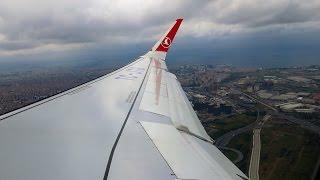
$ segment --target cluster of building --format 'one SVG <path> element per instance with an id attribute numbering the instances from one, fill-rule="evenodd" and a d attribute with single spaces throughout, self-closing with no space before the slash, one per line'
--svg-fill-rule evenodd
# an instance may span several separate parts
<path id="1" fill-rule="evenodd" d="M 244 92 L 284 112 L 306 114 L 320 113 L 320 67 L 312 68 L 312 70 L 305 68 L 268 69 L 252 70 L 230 68 L 229 66 L 214 67 L 202 65 L 200 66 L 188 66 L 180 67 L 175 73 L 181 81 L 189 99 L 193 104 L 195 110 L 205 112 L 211 114 L 214 118 L 223 115 L 228 115 L 234 113 L 241 113 L 254 110 L 256 109 L 256 102 L 241 93 Z"/>
<path id="2" fill-rule="evenodd" d="M 237 81 L 237 86 L 249 93 L 275 107 L 282 111 L 288 112 L 307 113 L 313 113 L 320 112 L 320 86 L 319 75 L 314 75 L 319 73 L 319 70 L 313 69 L 312 73 L 308 70 L 302 69 L 294 70 L 290 69 L 289 72 L 279 70 L 277 75 L 251 76 L 247 76 L 242 78 Z"/>
<path id="3" fill-rule="evenodd" d="M 192 101 L 194 110 L 199 111 L 205 111 L 215 116 L 218 116 L 223 114 L 228 115 L 232 113 L 232 106 L 227 103 L 223 99 L 215 97 L 208 98 L 208 96 L 192 92 L 189 92 L 187 93 L 190 100 Z"/>

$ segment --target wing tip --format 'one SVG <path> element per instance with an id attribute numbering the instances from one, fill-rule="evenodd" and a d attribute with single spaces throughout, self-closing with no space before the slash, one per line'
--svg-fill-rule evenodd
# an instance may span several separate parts
<path id="1" fill-rule="evenodd" d="M 185 19 L 182 18 L 178 18 L 177 20 L 176 18 L 176 21 L 181 22 Z"/>
<path id="2" fill-rule="evenodd" d="M 166 53 L 169 49 L 179 28 L 183 20 L 183 18 L 177 18 L 175 22 L 169 29 L 166 33 L 155 45 L 152 49 L 154 51 L 158 51 Z"/>

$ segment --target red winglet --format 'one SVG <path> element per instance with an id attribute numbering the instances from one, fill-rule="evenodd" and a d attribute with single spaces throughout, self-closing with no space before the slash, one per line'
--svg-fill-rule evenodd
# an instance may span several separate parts
<path id="1" fill-rule="evenodd" d="M 161 41 L 160 43 L 160 41 L 154 46 L 159 46 L 155 48 L 155 51 L 167 52 L 169 49 L 180 26 L 183 20 L 184 19 L 177 19 L 175 23 L 169 31 L 164 37 Z"/>

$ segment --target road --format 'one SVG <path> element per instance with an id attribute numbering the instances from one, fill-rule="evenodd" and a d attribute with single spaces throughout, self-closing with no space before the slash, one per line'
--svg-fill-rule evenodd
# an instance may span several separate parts
<path id="1" fill-rule="evenodd" d="M 232 162 L 236 163 L 240 162 L 243 158 L 243 156 L 242 152 L 236 149 L 230 148 L 225 146 L 230 142 L 232 138 L 240 134 L 245 132 L 250 131 L 255 128 L 260 126 L 261 122 L 259 122 L 259 110 L 258 112 L 256 121 L 246 126 L 229 132 L 223 135 L 217 139 L 216 138 L 215 145 L 220 149 L 225 149 L 233 151 L 238 154 L 238 155 L 237 159 Z"/>
<path id="2" fill-rule="evenodd" d="M 260 113 L 258 110 L 257 113 L 258 111 L 256 121 L 246 126 L 229 132 L 221 136 L 215 140 L 215 145 L 218 147 L 225 147 L 231 140 L 234 137 L 245 132 L 250 131 L 255 128 L 259 123 L 259 119 Z"/>
<path id="3" fill-rule="evenodd" d="M 260 133 L 261 129 L 254 129 L 253 132 L 253 144 L 251 156 L 249 170 L 249 179 L 252 180 L 259 180 L 259 170 L 260 152 L 261 148 Z"/>
<path id="4" fill-rule="evenodd" d="M 234 152 L 238 155 L 237 158 L 238 159 L 233 160 L 233 163 L 237 163 L 241 161 L 243 159 L 243 155 L 242 152 L 236 149 L 227 147 L 222 147 L 219 149 L 224 149 L 229 150 Z"/>
<path id="5" fill-rule="evenodd" d="M 267 112 L 268 114 L 260 121 L 257 119 L 255 122 L 248 125 L 244 127 L 230 132 L 225 134 L 216 140 L 216 143 L 217 147 L 222 148 L 226 146 L 234 136 L 236 136 L 244 132 L 249 131 L 253 129 L 253 144 L 251 156 L 250 160 L 249 173 L 249 179 L 256 180 L 260 179 L 259 178 L 259 168 L 260 156 L 261 146 L 260 135 L 261 129 L 264 123 L 272 116 L 277 116 L 283 119 L 285 119 L 293 123 L 300 125 L 301 127 L 309 130 L 320 135 L 320 127 L 315 125 L 311 123 L 306 120 L 297 118 L 283 113 L 278 111 L 278 110 L 270 105 L 263 102 L 257 98 L 254 97 L 248 94 L 238 91 L 242 94 L 246 96 L 252 100 L 263 105 L 268 108 Z M 319 159 L 318 164 L 320 164 L 320 160 Z"/>
<path id="6" fill-rule="evenodd" d="M 248 97 L 254 101 L 255 101 L 271 109 L 272 110 L 277 112 L 278 110 L 273 107 L 272 106 L 267 104 L 252 96 L 241 91 L 239 91 L 239 92 Z"/>
<path id="7" fill-rule="evenodd" d="M 253 138 L 252 143 L 253 141 L 252 151 L 250 160 L 249 173 L 249 179 L 252 180 L 259 180 L 259 164 L 260 160 L 261 144 L 260 135 L 261 129 L 263 125 L 271 116 L 268 114 L 264 116 L 264 118 L 257 124 L 259 124 L 258 128 L 254 129 L 253 132 Z"/>
<path id="8" fill-rule="evenodd" d="M 232 138 L 240 134 L 245 132 L 250 131 L 256 127 L 257 123 L 258 122 L 253 122 L 255 123 L 252 123 L 246 126 L 229 132 L 223 135 L 216 139 L 215 144 L 218 147 L 225 147 L 230 142 Z"/>

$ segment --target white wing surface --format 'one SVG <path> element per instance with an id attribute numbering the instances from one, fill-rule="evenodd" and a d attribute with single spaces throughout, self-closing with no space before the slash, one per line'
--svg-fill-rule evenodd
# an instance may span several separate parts
<path id="1" fill-rule="evenodd" d="M 155 45 L 151 51 L 128 65 L 114 72 L 70 90 L 52 97 L 1 116 L 0 117 L 0 180 L 81 180 L 136 179 L 143 180 L 152 179 L 247 179 L 247 177 L 212 144 L 213 140 L 208 136 L 191 106 L 174 74 L 168 72 L 165 61 L 166 54 L 183 19 L 178 19 L 162 38 Z"/>

